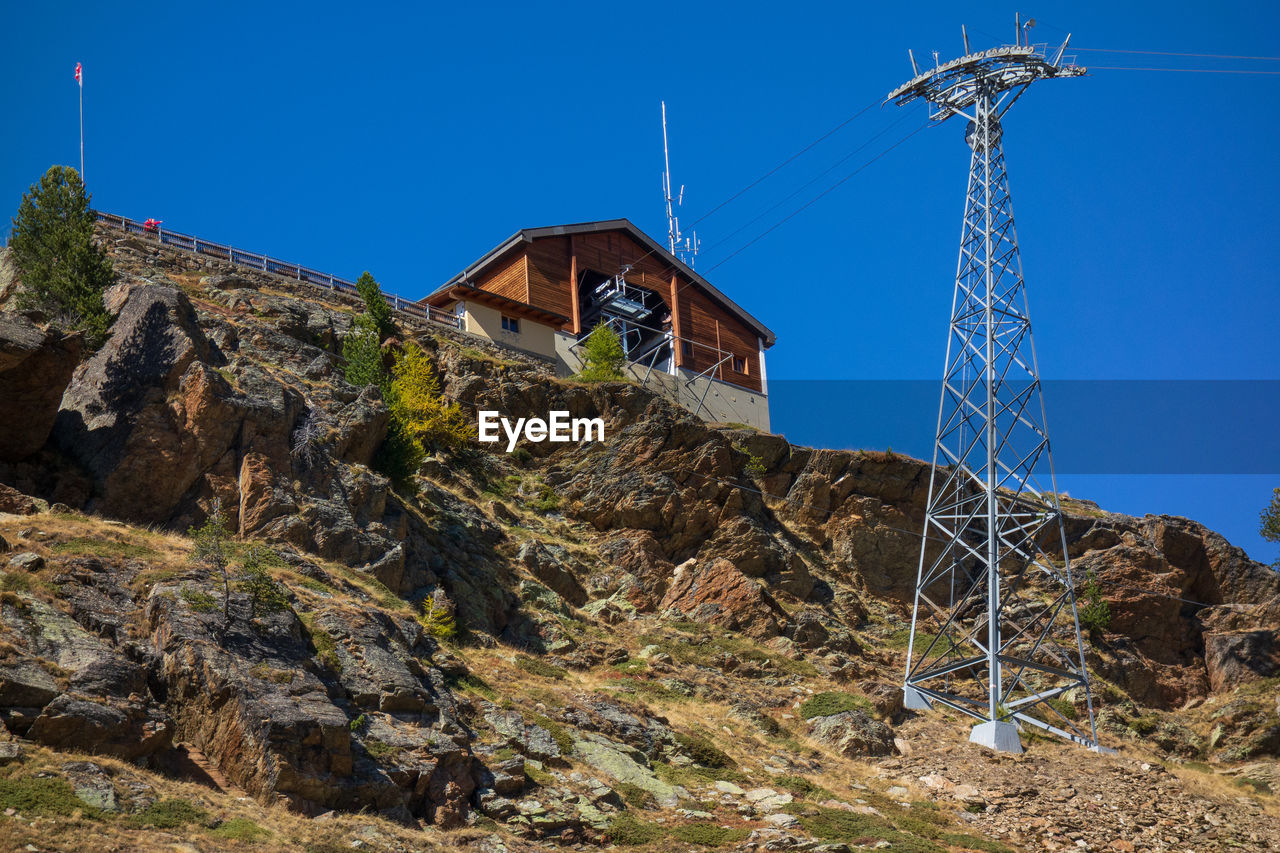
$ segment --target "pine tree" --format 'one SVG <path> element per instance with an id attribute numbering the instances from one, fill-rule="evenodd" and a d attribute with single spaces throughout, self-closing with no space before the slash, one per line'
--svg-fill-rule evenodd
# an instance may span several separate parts
<path id="1" fill-rule="evenodd" d="M 190 528 L 189 535 L 193 540 L 193 548 L 190 554 L 190 560 L 220 574 L 224 585 L 223 612 L 223 631 L 229 623 L 230 580 L 227 568 L 230 533 L 226 527 L 222 511 L 220 499 L 214 499 L 211 513 L 202 526 Z"/>
<path id="2" fill-rule="evenodd" d="M 79 174 L 69 167 L 54 166 L 24 194 L 12 226 L 9 247 L 26 289 L 22 296 L 22 305 L 44 311 L 71 328 L 83 331 L 90 346 L 95 348 L 105 339 L 110 322 L 101 294 L 114 281 L 112 265 L 104 250 L 93 242 L 95 218 Z"/>
<path id="3" fill-rule="evenodd" d="M 350 384 L 360 387 L 372 385 L 378 387 L 382 392 L 385 400 L 389 390 L 389 378 L 384 366 L 380 335 L 375 320 L 366 313 L 361 313 L 355 317 L 351 328 L 343 342 L 342 354 L 345 362 L 344 373 L 346 379 Z"/>
<path id="4" fill-rule="evenodd" d="M 589 335 L 583 348 L 582 365 L 577 378 L 587 381 L 620 381 L 626 379 L 623 369 L 627 360 L 620 338 L 608 325 L 600 322 Z"/>
<path id="5" fill-rule="evenodd" d="M 272 550 L 262 545 L 255 544 L 250 547 L 241 562 L 241 569 L 237 576 L 236 588 L 250 596 L 250 619 L 254 618 L 261 613 L 269 614 L 283 611 L 290 608 L 287 589 L 270 574 L 271 565 L 283 564 L 281 558 Z"/>
<path id="6" fill-rule="evenodd" d="M 381 291 L 380 286 L 368 271 L 365 271 L 356 282 L 357 291 L 364 301 L 367 315 L 372 319 L 375 324 L 381 339 L 389 338 L 395 330 L 391 309 Z"/>

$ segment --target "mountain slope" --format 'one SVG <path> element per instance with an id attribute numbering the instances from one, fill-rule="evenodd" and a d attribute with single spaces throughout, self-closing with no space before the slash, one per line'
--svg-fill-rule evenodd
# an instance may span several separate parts
<path id="1" fill-rule="evenodd" d="M 606 442 L 428 458 L 411 488 L 397 490 L 370 466 L 388 420 L 378 393 L 346 384 L 338 356 L 353 306 L 340 296 L 117 235 L 110 238 L 120 282 L 107 299 L 117 317 L 111 342 L 75 369 L 40 452 L 0 464 L 0 531 L 10 547 L 0 601 L 0 718 L 24 754 L 0 768 L 0 799 L 14 796 L 13 837 L 73 850 L 84 831 L 161 844 L 124 788 L 181 786 L 169 778 L 216 778 L 193 828 L 250 810 L 278 847 L 348 843 L 357 825 L 342 817 L 341 833 L 299 832 L 294 815 L 376 813 L 367 846 L 637 842 L 652 845 L 793 846 L 889 842 L 895 849 L 1036 849 L 1117 843 L 1171 849 L 1280 844 L 1260 816 L 1275 814 L 1280 715 L 1276 705 L 1280 579 L 1211 532 L 1185 518 L 1115 516 L 1085 502 L 1068 502 L 1068 547 L 1077 567 L 1095 572 L 1113 620 L 1089 645 L 1103 739 L 1122 755 L 1106 758 L 1039 740 L 1018 760 L 965 745 L 961 720 L 902 714 L 900 685 L 928 467 L 904 456 L 794 448 L 779 437 L 708 425 L 639 387 L 555 381 L 548 366 L 454 332 L 401 325 L 434 354 L 447 396 L 467 406 L 527 415 L 559 409 L 606 420 Z M 270 571 L 288 588 L 288 609 L 254 617 L 246 593 L 233 591 L 226 622 L 221 577 L 191 561 L 184 530 L 204 520 L 217 500 L 243 542 L 267 542 L 280 558 Z M 33 807 L 18 795 L 40 771 L 71 780 L 68 751 L 113 756 L 147 769 L 97 762 L 119 800 L 116 812 L 54 820 L 63 836 L 32 836 Z M 463 634 L 437 638 L 420 617 L 425 602 L 447 607 Z M 208 828 L 193 843 L 210 850 L 228 841 Z M 1194 818 L 1171 821 L 1169 802 Z"/>

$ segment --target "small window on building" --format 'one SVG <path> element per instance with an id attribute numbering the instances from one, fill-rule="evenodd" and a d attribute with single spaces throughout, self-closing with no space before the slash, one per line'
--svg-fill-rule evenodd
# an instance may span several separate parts
<path id="1" fill-rule="evenodd" d="M 502 315 L 502 330 L 515 334 L 519 334 L 520 330 L 519 325 L 519 319 Z"/>
<path id="2" fill-rule="evenodd" d="M 731 362 L 733 371 L 742 374 L 747 374 L 747 362 L 745 358 L 733 356 Z"/>
<path id="3" fill-rule="evenodd" d="M 682 357 L 685 359 L 693 359 L 693 345 L 691 341 L 687 340 L 682 340 L 681 347 Z"/>

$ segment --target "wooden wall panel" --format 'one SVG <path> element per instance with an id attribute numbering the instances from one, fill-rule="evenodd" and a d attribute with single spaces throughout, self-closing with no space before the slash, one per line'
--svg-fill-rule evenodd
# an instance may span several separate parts
<path id="1" fill-rule="evenodd" d="M 513 254 L 510 258 L 497 265 L 490 271 L 474 280 L 474 284 L 480 288 L 522 302 L 529 302 L 528 281 L 525 253 L 521 251 Z"/>
<path id="2" fill-rule="evenodd" d="M 716 378 L 756 391 L 761 391 L 758 341 L 755 333 L 714 302 L 694 286 L 683 287 L 679 294 L 681 327 L 681 336 L 694 342 L 692 358 L 685 356 L 682 366 L 695 372 L 700 372 L 709 368 L 724 356 L 717 349 L 733 354 L 746 362 L 746 374 L 734 370 L 731 362 L 727 362 L 716 371 Z"/>
<path id="3" fill-rule="evenodd" d="M 546 237 L 534 241 L 528 248 L 528 263 L 529 304 L 569 317 L 574 313 L 571 301 L 571 260 L 569 237 Z"/>

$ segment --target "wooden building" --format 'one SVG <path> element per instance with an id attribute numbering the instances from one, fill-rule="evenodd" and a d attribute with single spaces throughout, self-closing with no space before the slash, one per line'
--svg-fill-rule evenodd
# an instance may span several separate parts
<path id="1" fill-rule="evenodd" d="M 461 314 L 463 328 L 505 344 L 556 359 L 564 373 L 576 371 L 578 345 L 598 323 L 607 323 L 620 334 L 636 375 L 666 375 L 690 388 L 697 381 L 733 386 L 702 395 L 736 400 L 744 396 L 731 390 L 751 392 L 750 407 L 764 407 L 765 414 L 744 420 L 767 426 L 765 351 L 776 342 L 772 331 L 627 219 L 615 220 L 519 230 L 422 301 L 433 307 Z"/>

